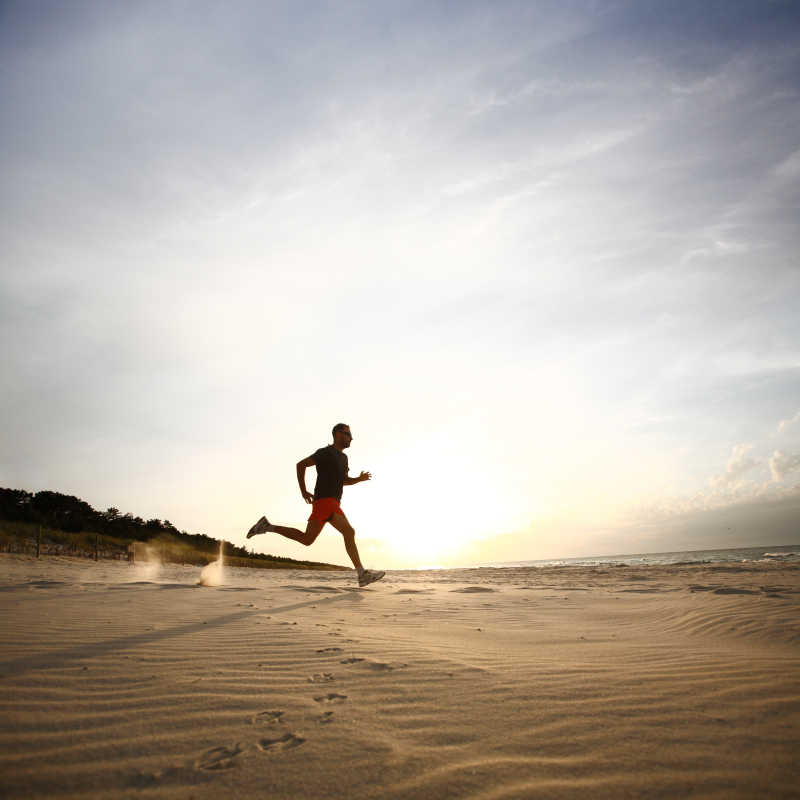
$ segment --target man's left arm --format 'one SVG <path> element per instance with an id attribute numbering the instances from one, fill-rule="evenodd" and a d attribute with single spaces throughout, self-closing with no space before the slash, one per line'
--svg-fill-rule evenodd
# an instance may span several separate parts
<path id="1" fill-rule="evenodd" d="M 344 477 L 343 484 L 346 485 L 353 485 L 361 482 L 366 481 L 371 479 L 371 473 L 362 471 L 358 477 L 350 477 L 349 474 Z"/>

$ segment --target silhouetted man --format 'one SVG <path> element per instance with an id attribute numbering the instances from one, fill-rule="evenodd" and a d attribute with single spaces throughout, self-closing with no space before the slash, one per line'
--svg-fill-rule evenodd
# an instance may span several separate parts
<path id="1" fill-rule="evenodd" d="M 304 500 L 313 506 L 305 531 L 290 527 L 271 524 L 263 515 L 247 534 L 248 539 L 256 535 L 268 532 L 274 532 L 307 546 L 311 545 L 328 522 L 343 535 L 346 550 L 358 574 L 359 585 L 363 587 L 382 578 L 386 572 L 363 569 L 355 541 L 355 532 L 341 508 L 340 503 L 344 486 L 358 483 L 371 479 L 371 473 L 362 471 L 358 478 L 350 478 L 348 472 L 348 460 L 343 451 L 350 446 L 353 437 L 348 424 L 339 423 L 332 428 L 333 444 L 321 448 L 311 455 L 297 463 L 296 467 L 298 483 Z M 317 468 L 317 479 L 313 495 L 307 491 L 305 481 L 305 470 L 312 465 Z"/>

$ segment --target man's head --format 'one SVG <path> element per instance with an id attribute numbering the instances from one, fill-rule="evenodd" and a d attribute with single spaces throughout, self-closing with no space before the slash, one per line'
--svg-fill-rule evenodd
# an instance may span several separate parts
<path id="1" fill-rule="evenodd" d="M 333 443 L 336 448 L 343 449 L 349 447 L 352 439 L 352 435 L 348 424 L 342 423 L 338 423 L 332 428 Z"/>

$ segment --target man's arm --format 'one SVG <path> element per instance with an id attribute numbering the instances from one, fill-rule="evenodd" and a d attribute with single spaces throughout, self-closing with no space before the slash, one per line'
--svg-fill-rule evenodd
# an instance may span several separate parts
<path id="1" fill-rule="evenodd" d="M 371 478 L 371 473 L 362 471 L 357 478 L 350 477 L 349 475 L 346 475 L 343 481 L 343 485 L 353 485 L 363 481 L 370 480 Z"/>
<path id="2" fill-rule="evenodd" d="M 310 456 L 297 462 L 296 469 L 298 483 L 304 500 L 310 504 L 313 502 L 313 495 L 307 491 L 305 481 L 305 472 L 307 468 L 315 464 L 313 457 Z"/>

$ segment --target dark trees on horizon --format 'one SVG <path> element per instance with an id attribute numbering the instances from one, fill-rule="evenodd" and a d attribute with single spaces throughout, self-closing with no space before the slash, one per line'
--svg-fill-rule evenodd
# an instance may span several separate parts
<path id="1" fill-rule="evenodd" d="M 112 507 L 103 512 L 96 511 L 89 504 L 77 497 L 52 491 L 29 492 L 17 489 L 0 488 L 0 520 L 38 524 L 46 527 L 71 533 L 90 532 L 126 540 L 147 541 L 164 535 L 183 541 L 199 551 L 217 554 L 220 541 L 202 533 L 192 534 L 185 531 L 178 531 L 169 520 L 150 519 L 146 521 L 129 513 L 121 514 L 119 509 Z M 251 552 L 225 541 L 224 554 L 248 558 L 267 558 L 271 560 L 284 560 L 280 557 Z"/>

